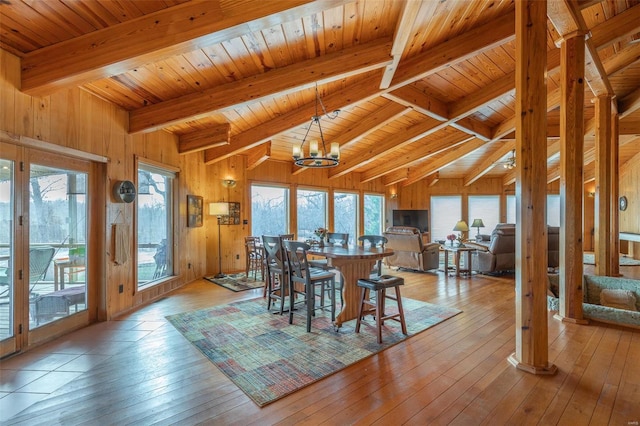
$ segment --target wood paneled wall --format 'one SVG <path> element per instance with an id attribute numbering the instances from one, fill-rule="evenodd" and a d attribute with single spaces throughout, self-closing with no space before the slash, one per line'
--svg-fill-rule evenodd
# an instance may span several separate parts
<path id="1" fill-rule="evenodd" d="M 628 197 L 628 208 L 624 211 L 619 211 L 619 229 L 621 232 L 640 233 L 640 152 L 620 168 L 619 179 L 619 195 Z M 634 242 L 629 242 L 628 252 L 636 259 L 640 259 L 640 243 Z"/>
<path id="2" fill-rule="evenodd" d="M 104 271 L 106 285 L 102 290 L 97 283 L 89 283 L 91 290 L 100 295 L 97 316 L 101 319 L 110 319 L 139 305 L 155 299 L 188 282 L 206 274 L 206 246 L 207 228 L 186 228 L 186 194 L 208 194 L 206 167 L 203 163 L 202 154 L 178 155 L 176 137 L 163 131 L 133 136 L 127 133 L 128 116 L 126 112 L 79 89 L 65 90 L 43 98 L 31 97 L 20 92 L 20 59 L 0 49 L 0 130 L 22 137 L 42 141 L 96 155 L 107 157 L 106 175 L 98 178 L 104 182 L 104 192 L 108 195 L 101 205 L 105 210 L 104 228 L 89 231 L 105 233 L 100 270 Z M 181 169 L 177 191 L 179 216 L 175 237 L 175 259 L 176 277 L 150 289 L 135 293 L 134 276 L 135 266 L 132 258 L 123 265 L 117 265 L 111 260 L 112 224 L 123 223 L 128 226 L 132 237 L 131 254 L 136 250 L 133 245 L 135 204 L 116 203 L 110 196 L 112 183 L 118 180 L 136 180 L 135 160 L 136 156 Z M 124 285 L 124 293 L 118 293 L 119 283 Z"/>

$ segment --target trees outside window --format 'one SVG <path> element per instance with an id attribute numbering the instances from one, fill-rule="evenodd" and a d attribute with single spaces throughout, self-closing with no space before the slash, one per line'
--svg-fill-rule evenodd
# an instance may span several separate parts
<path id="1" fill-rule="evenodd" d="M 314 231 L 320 227 L 327 228 L 327 204 L 328 196 L 326 191 L 309 190 L 297 189 L 297 226 L 298 224 L 297 237 L 300 239 L 309 239 L 316 238 Z"/>
<path id="2" fill-rule="evenodd" d="M 251 187 L 251 234 L 255 236 L 285 234 L 289 232 L 289 190 L 284 187 L 270 186 L 253 184 Z"/>
<path id="3" fill-rule="evenodd" d="M 138 289 L 145 288 L 159 282 L 163 278 L 173 275 L 173 230 L 174 226 L 173 207 L 173 190 L 176 177 L 174 172 L 141 162 L 138 165 L 138 192 L 136 205 L 137 209 L 137 281 Z"/>
<path id="4" fill-rule="evenodd" d="M 345 233 L 349 233 L 349 245 L 355 245 L 358 235 L 358 194 L 341 192 L 334 192 L 334 232 Z"/>
<path id="5" fill-rule="evenodd" d="M 382 235 L 384 228 L 384 196 L 376 194 L 364 194 L 364 235 Z"/>

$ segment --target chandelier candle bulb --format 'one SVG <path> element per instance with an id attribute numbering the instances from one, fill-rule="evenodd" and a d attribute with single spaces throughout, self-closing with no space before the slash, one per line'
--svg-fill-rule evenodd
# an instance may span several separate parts
<path id="1" fill-rule="evenodd" d="M 299 146 L 293 146 L 293 152 L 292 154 L 293 158 L 297 160 L 297 159 L 301 158 L 301 150 Z"/>
<path id="2" fill-rule="evenodd" d="M 310 156 L 314 157 L 318 156 L 318 142 L 317 140 L 313 140 L 311 141 L 310 142 Z"/>
<path id="3" fill-rule="evenodd" d="M 337 142 L 333 142 L 332 144 L 331 142 L 331 157 L 338 159 L 340 155 L 339 150 L 339 145 Z"/>

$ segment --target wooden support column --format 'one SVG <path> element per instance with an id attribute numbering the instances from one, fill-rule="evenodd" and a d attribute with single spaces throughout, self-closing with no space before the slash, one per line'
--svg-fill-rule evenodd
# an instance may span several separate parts
<path id="1" fill-rule="evenodd" d="M 545 74 L 546 70 L 546 55 L 539 52 L 546 52 L 547 22 L 547 1 L 533 0 L 521 0 L 516 3 L 516 156 L 518 160 L 516 178 L 516 352 L 509 357 L 509 362 L 518 368 L 534 374 L 554 374 L 558 369 L 548 362 L 548 335 L 546 291 L 547 286 L 546 167 L 546 92 Z"/>
<path id="2" fill-rule="evenodd" d="M 560 135 L 560 268 L 559 311 L 556 318 L 566 322 L 587 323 L 583 318 L 583 260 L 582 230 L 583 206 L 584 123 L 583 104 L 584 106 L 585 38 L 584 33 L 575 33 L 569 38 L 564 38 L 561 44 L 561 78 Z"/>
<path id="3" fill-rule="evenodd" d="M 612 99 L 610 95 L 597 96 L 595 103 L 596 136 L 595 145 L 595 187 L 596 185 L 594 224 L 595 229 L 594 233 L 595 271 L 596 275 L 611 276 L 613 271 L 612 266 L 612 246 L 610 242 L 612 227 L 612 204 L 617 207 L 617 201 L 614 197 L 612 187 L 613 162 L 612 155 Z"/>
<path id="4" fill-rule="evenodd" d="M 611 121 L 612 125 L 611 138 L 611 160 L 612 164 L 611 169 L 611 198 L 613 202 L 610 204 L 611 224 L 611 231 L 609 235 L 609 244 L 611 248 L 611 276 L 620 276 L 620 265 L 619 212 L 619 118 L 616 103 L 612 100 L 612 110 Z"/>

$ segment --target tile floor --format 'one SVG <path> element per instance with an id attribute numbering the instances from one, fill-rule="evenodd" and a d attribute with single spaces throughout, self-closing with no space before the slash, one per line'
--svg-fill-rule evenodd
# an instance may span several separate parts
<path id="1" fill-rule="evenodd" d="M 106 360 L 116 355 L 122 350 L 131 348 L 136 342 L 166 323 L 162 321 L 128 321 L 124 320 L 95 324 L 62 337 L 26 353 L 0 360 L 0 424 L 34 404 L 47 398 L 65 385 Z"/>

